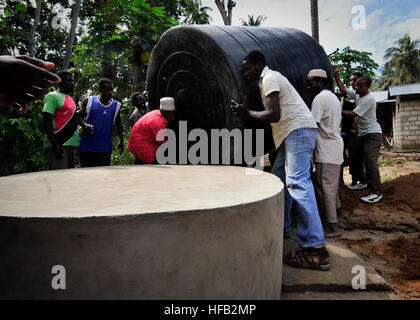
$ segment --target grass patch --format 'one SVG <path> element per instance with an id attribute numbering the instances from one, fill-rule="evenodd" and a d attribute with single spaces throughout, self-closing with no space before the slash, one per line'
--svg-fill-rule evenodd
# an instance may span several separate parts
<path id="1" fill-rule="evenodd" d="M 381 183 L 384 183 L 389 182 L 393 180 L 398 178 L 399 176 L 399 175 L 397 170 L 394 170 L 391 175 L 386 174 L 382 176 L 381 177 Z"/>
<path id="2" fill-rule="evenodd" d="M 380 168 L 381 167 L 392 166 L 403 165 L 407 163 L 407 160 L 403 159 L 394 160 L 390 159 L 383 159 L 385 160 L 380 160 L 378 163 Z"/>

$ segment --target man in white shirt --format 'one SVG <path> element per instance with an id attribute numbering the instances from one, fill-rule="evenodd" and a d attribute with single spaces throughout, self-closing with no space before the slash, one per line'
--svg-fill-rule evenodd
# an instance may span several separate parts
<path id="1" fill-rule="evenodd" d="M 317 69 L 309 71 L 308 78 L 308 89 L 315 97 L 312 103 L 311 111 L 318 126 L 314 155 L 313 159 L 316 166 L 316 182 L 314 186 L 320 204 L 319 208 L 321 215 L 327 222 L 325 233 L 326 238 L 340 237 L 341 233 L 338 227 L 337 211 L 340 207 L 339 192 L 339 184 L 341 165 L 343 162 L 343 152 L 344 144 L 340 134 L 341 112 L 341 105 L 335 94 L 327 89 L 327 74 L 325 70 Z"/>
<path id="2" fill-rule="evenodd" d="M 356 93 L 346 89 L 338 74 L 340 69 L 334 65 L 334 73 L 337 84 L 342 92 L 355 98 L 357 93 L 359 96 L 357 100 L 356 107 L 353 111 L 342 111 L 343 115 L 357 116 L 358 134 L 357 143 L 361 144 L 364 152 L 364 163 L 368 179 L 367 184 L 371 189 L 371 194 L 361 198 L 361 201 L 368 203 L 377 203 L 383 200 L 378 161 L 380 148 L 382 144 L 382 130 L 376 118 L 376 101 L 369 91 L 372 81 L 369 77 L 363 77 L 358 80 L 356 86 Z"/>
<path id="3" fill-rule="evenodd" d="M 283 262 L 293 267 L 302 268 L 308 268 L 326 271 L 330 269 L 329 254 L 325 247 L 326 243 L 318 210 L 313 185 L 310 178 L 311 157 L 315 144 L 317 125 L 309 109 L 295 89 L 285 77 L 278 72 L 271 70 L 267 67 L 264 55 L 258 51 L 250 51 L 242 61 L 244 76 L 250 81 L 259 80 L 260 92 L 265 111 L 255 111 L 248 109 L 246 98 L 241 105 L 232 99 L 232 109 L 234 113 L 244 117 L 250 117 L 271 124 L 273 136 L 277 152 L 277 156 L 272 168 L 272 173 L 279 177 L 285 185 L 285 204 L 284 209 L 285 213 L 284 230 L 285 235 L 291 232 L 291 226 L 290 211 L 294 200 L 298 206 L 297 222 L 297 239 L 302 249 L 284 255 Z"/>
<path id="4" fill-rule="evenodd" d="M 343 175 L 343 169 L 345 166 L 349 166 L 349 172 L 352 178 L 352 184 L 348 187 L 352 190 L 358 190 L 363 186 L 358 182 L 366 181 L 366 176 L 363 164 L 363 151 L 361 146 L 356 145 L 357 137 L 357 122 L 355 117 L 342 115 L 341 132 L 344 143 L 344 160 L 341 171 L 340 181 L 344 184 Z M 349 80 L 350 86 L 347 90 L 350 95 L 344 95 L 342 109 L 351 111 L 355 110 L 358 94 L 354 100 L 357 80 L 365 75 L 360 72 L 353 72 Z"/>

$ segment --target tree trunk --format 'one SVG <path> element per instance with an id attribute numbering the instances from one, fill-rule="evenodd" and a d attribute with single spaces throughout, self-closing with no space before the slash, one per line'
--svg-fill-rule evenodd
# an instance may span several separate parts
<path id="1" fill-rule="evenodd" d="M 41 11 L 41 0 L 36 0 L 36 4 L 37 6 L 36 8 L 34 22 L 31 28 L 30 38 L 30 42 L 29 55 L 32 56 L 33 56 L 34 52 L 35 40 L 35 35 L 37 27 L 39 24 L 40 17 Z"/>
<path id="2" fill-rule="evenodd" d="M 231 25 L 232 19 L 232 10 L 236 5 L 236 3 L 232 0 L 227 0 L 227 9 L 226 11 L 225 4 L 225 0 L 215 0 L 215 4 L 216 4 L 221 14 L 225 25 Z"/>
<path id="3" fill-rule="evenodd" d="M 114 65 L 113 64 L 111 49 L 109 45 L 108 45 L 104 47 L 102 59 L 101 64 L 102 70 L 101 74 L 102 78 L 107 78 L 111 80 L 112 82 L 114 73 L 113 70 Z"/>
<path id="4" fill-rule="evenodd" d="M 312 32 L 312 36 L 319 44 L 319 29 L 318 10 L 318 0 L 311 0 L 311 18 Z"/>
<path id="5" fill-rule="evenodd" d="M 133 77 L 132 89 L 131 94 L 133 94 L 136 90 L 138 80 L 140 71 L 140 68 L 138 64 L 136 64 L 135 67 L 135 71 Z"/>
<path id="6" fill-rule="evenodd" d="M 228 15 L 229 25 L 231 25 L 232 21 L 232 11 L 233 7 L 237 4 L 231 0 L 228 0 Z"/>
<path id="7" fill-rule="evenodd" d="M 74 5 L 72 17 L 71 26 L 70 32 L 66 42 L 66 52 L 63 65 L 63 70 L 67 70 L 69 67 L 70 62 L 72 54 L 72 48 L 74 43 L 78 22 L 78 21 L 81 5 L 82 0 L 76 0 Z"/>

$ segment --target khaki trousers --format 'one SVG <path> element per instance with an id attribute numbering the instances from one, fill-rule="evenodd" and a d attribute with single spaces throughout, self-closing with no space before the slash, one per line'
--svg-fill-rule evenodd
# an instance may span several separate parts
<path id="1" fill-rule="evenodd" d="M 330 164 L 326 163 L 316 163 L 315 177 L 315 181 L 314 186 L 319 205 L 319 210 L 321 217 L 321 219 L 330 223 L 338 223 L 337 218 L 337 211 L 341 206 L 339 198 L 339 181 L 340 175 L 341 165 Z"/>

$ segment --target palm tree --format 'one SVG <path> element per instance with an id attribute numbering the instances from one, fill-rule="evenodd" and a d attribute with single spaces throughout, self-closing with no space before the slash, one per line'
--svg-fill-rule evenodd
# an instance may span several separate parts
<path id="1" fill-rule="evenodd" d="M 412 41 L 409 35 L 407 34 L 395 42 L 393 47 L 387 49 L 384 57 L 391 68 L 395 70 L 393 80 L 393 84 L 401 84 L 412 83 L 420 79 L 420 51 L 418 48 L 420 44 L 420 39 Z"/>
<path id="2" fill-rule="evenodd" d="M 373 91 L 381 91 L 388 90 L 389 86 L 393 84 L 393 77 L 394 79 L 395 70 L 390 66 L 389 62 L 385 63 L 384 67 L 383 67 L 381 75 L 378 77 L 374 77 L 374 78 L 371 89 Z"/>
<path id="3" fill-rule="evenodd" d="M 189 0 L 185 3 L 185 7 L 184 12 L 185 18 L 182 22 L 182 24 L 208 24 L 211 19 L 211 18 L 207 12 L 213 10 L 209 7 L 202 7 L 202 3 L 201 0 Z"/>
<path id="4" fill-rule="evenodd" d="M 264 16 L 258 15 L 255 19 L 254 15 L 248 15 L 248 21 L 245 21 L 245 20 L 241 18 L 241 22 L 243 26 L 260 26 L 266 19 L 266 17 Z"/>

